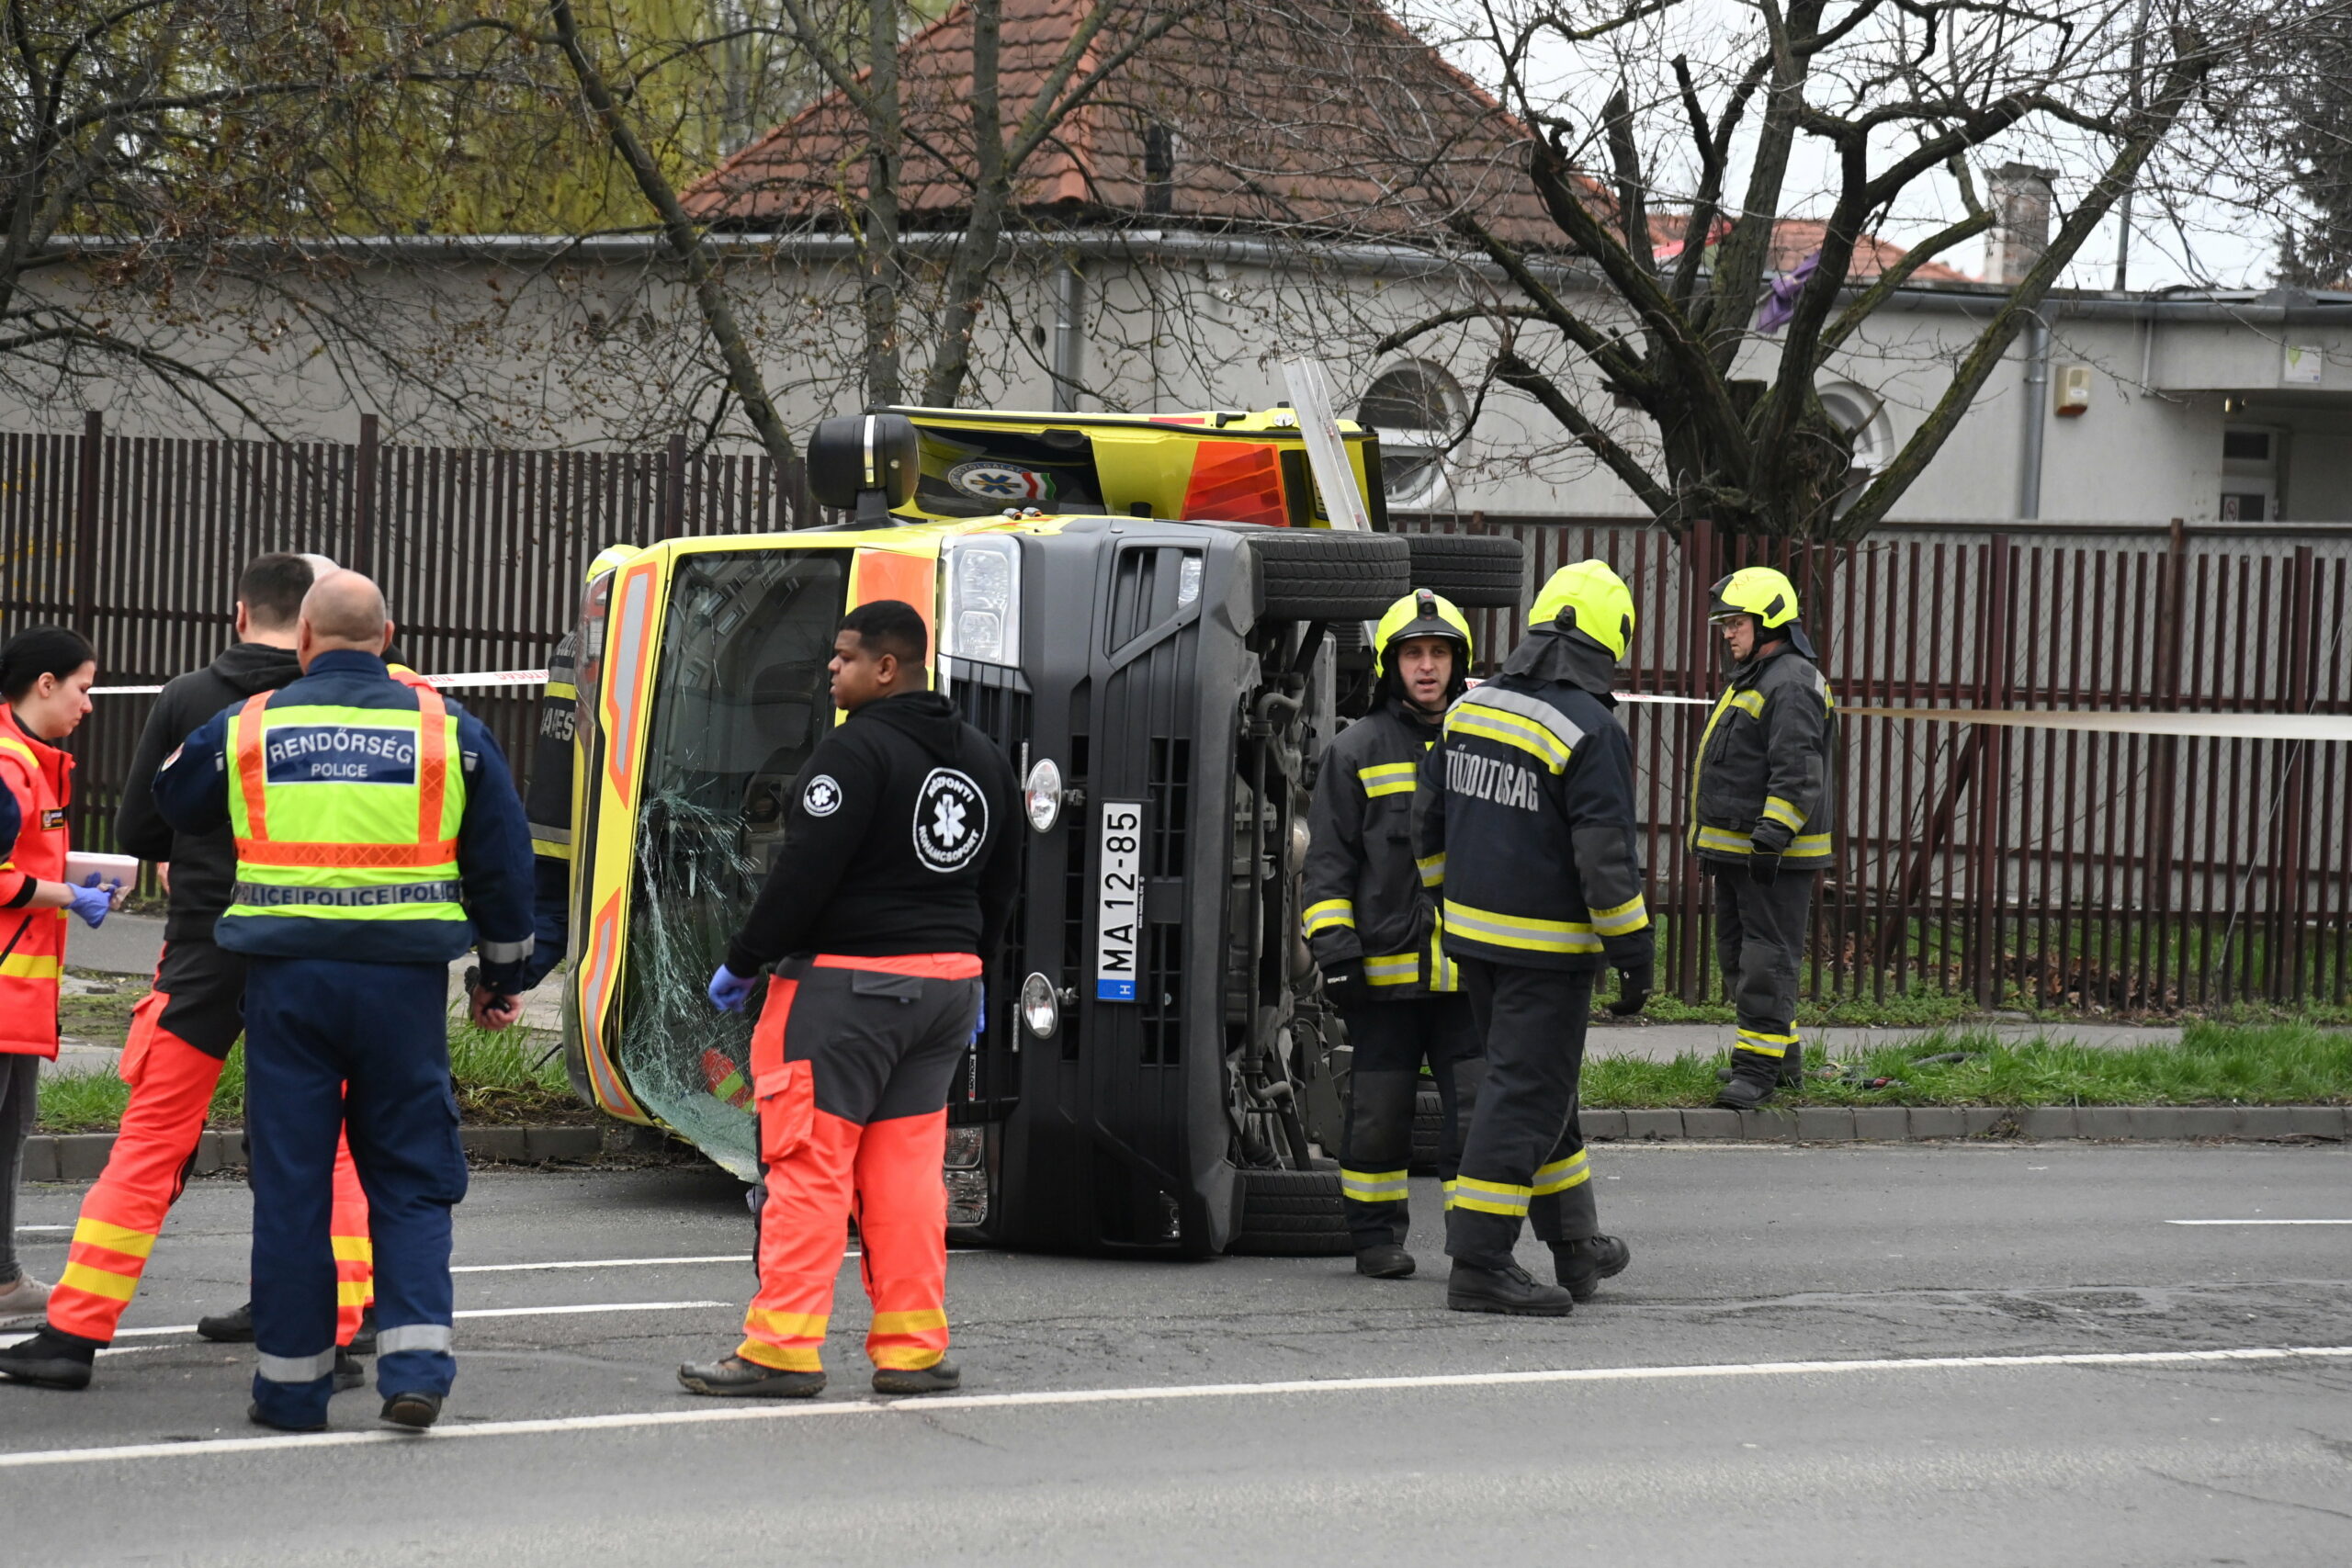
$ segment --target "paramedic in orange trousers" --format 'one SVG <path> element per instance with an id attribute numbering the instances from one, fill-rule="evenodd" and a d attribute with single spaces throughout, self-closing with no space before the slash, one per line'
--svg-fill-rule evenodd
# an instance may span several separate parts
<path id="1" fill-rule="evenodd" d="M 765 1194 L 760 1208 L 759 1284 L 739 1348 L 720 1360 L 681 1367 L 680 1382 L 696 1394 L 810 1398 L 826 1385 L 820 1357 L 850 1217 L 858 1221 L 862 1278 L 875 1311 L 866 1343 L 876 1393 L 916 1394 L 956 1389 L 960 1376 L 945 1354 L 945 1100 L 955 1068 L 983 1019 L 982 960 L 1001 945 L 1016 892 L 1020 851 L 1014 777 L 1002 751 L 926 686 L 927 627 L 911 605 L 876 600 L 844 619 L 831 666 L 833 701 L 846 716 L 810 755 L 787 820 L 786 845 L 708 990 L 726 1010 L 742 1007 L 763 968 L 775 964 L 751 1049 Z"/>

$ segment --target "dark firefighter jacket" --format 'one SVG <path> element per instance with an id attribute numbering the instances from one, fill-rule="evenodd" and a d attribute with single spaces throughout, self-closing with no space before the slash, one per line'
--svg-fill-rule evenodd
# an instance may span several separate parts
<path id="1" fill-rule="evenodd" d="M 1310 845 L 1306 862 L 1304 924 L 1316 962 L 1322 968 L 1359 963 L 1371 995 L 1385 999 L 1408 999 L 1459 988 L 1458 976 L 1438 948 L 1435 901 L 1422 886 L 1416 862 L 1413 828 L 1416 777 L 1425 754 L 1441 735 L 1437 723 L 1417 718 L 1404 701 L 1393 698 L 1340 733 L 1325 755 L 1310 809 Z"/>
<path id="2" fill-rule="evenodd" d="M 1444 739 L 1423 765 L 1419 850 L 1424 884 L 1440 890 L 1444 947 L 1452 954 L 1525 966 L 1576 970 L 1649 963 L 1653 940 L 1638 857 L 1630 745 L 1606 698 L 1567 680 L 1507 672 L 1464 694 L 1446 714 Z"/>
<path id="3" fill-rule="evenodd" d="M 1702 859 L 1720 864 L 1740 863 L 1756 850 L 1783 854 L 1783 863 L 1795 868 L 1821 867 L 1832 857 L 1835 804 L 1831 758 L 1835 739 L 1835 705 L 1826 680 L 1813 662 L 1783 646 L 1781 651 L 1735 666 L 1706 725 L 1691 775 L 1689 842 Z"/>

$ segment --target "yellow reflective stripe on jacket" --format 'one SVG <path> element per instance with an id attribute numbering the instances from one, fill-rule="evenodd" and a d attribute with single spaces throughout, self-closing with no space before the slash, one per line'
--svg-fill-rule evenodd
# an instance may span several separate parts
<path id="1" fill-rule="evenodd" d="M 1447 899 L 1442 914 L 1448 931 L 1464 940 L 1534 952 L 1557 953 L 1600 953 L 1601 941 L 1589 922 L 1545 920 L 1478 909 Z"/>
<path id="2" fill-rule="evenodd" d="M 1420 960 L 1417 953 L 1405 953 L 1396 955 L 1369 956 L 1363 960 L 1364 976 L 1368 985 L 1376 987 L 1414 985 L 1419 981 L 1421 974 Z"/>
<path id="3" fill-rule="evenodd" d="M 1566 1159 L 1546 1164 L 1535 1172 L 1532 1190 L 1535 1196 L 1549 1196 L 1569 1190 L 1589 1179 L 1588 1152 L 1580 1150 Z"/>
<path id="4" fill-rule="evenodd" d="M 1691 765 L 1689 797 L 1689 820 L 1691 826 L 1689 842 L 1691 848 L 1703 848 L 1702 839 L 1709 830 L 1699 827 L 1699 797 L 1702 770 L 1708 744 L 1715 728 L 1731 705 L 1732 693 L 1727 691 L 1718 699 L 1704 728 Z"/>
<path id="5" fill-rule="evenodd" d="M 543 683 L 543 698 L 568 701 L 576 700 L 578 694 L 576 686 L 573 682 L 550 680 Z"/>
<path id="6" fill-rule="evenodd" d="M 1489 1182 L 1464 1176 L 1456 1177 L 1446 1206 L 1513 1217 L 1524 1217 L 1534 1190 L 1532 1187 Z"/>
<path id="7" fill-rule="evenodd" d="M 58 979 L 62 974 L 62 959 L 54 955 L 43 956 L 18 953 L 0 959 L 0 978 L 19 978 L 38 980 Z"/>
<path id="8" fill-rule="evenodd" d="M 1729 694 L 1727 699 L 1731 705 L 1737 707 L 1753 717 L 1760 717 L 1765 703 L 1765 696 L 1759 689 L 1737 689 Z"/>
<path id="9" fill-rule="evenodd" d="M 1444 728 L 1449 739 L 1458 734 L 1488 739 L 1526 752 L 1543 762 L 1549 773 L 1562 773 L 1574 750 L 1548 728 L 1530 719 L 1471 703 L 1466 697 L 1449 713 Z"/>
<path id="10" fill-rule="evenodd" d="M 1693 831 L 1696 849 L 1731 854 L 1748 854 L 1753 852 L 1752 835 L 1739 830 L 1701 826 Z M 1827 857 L 1833 852 L 1834 835 L 1826 834 L 1798 835 L 1783 853 L 1785 858 Z"/>
<path id="11" fill-rule="evenodd" d="M 573 857 L 572 847 L 568 835 L 560 838 L 551 835 L 550 831 L 533 828 L 531 839 L 532 850 L 535 857 L 570 862 Z"/>
<path id="12" fill-rule="evenodd" d="M 1613 908 L 1590 910 L 1593 929 L 1604 938 L 1623 935 L 1646 928 L 1650 922 L 1643 896 L 1638 894 L 1632 899 Z"/>
<path id="13" fill-rule="evenodd" d="M 1308 906 L 1304 913 L 1303 921 L 1306 932 L 1310 937 L 1329 931 L 1354 927 L 1351 899 L 1329 899 Z"/>
<path id="14" fill-rule="evenodd" d="M 1780 796 L 1768 796 L 1763 807 L 1763 816 L 1767 818 L 1781 823 L 1794 831 L 1804 826 L 1804 818 L 1797 812 L 1792 804 Z"/>
<path id="15" fill-rule="evenodd" d="M 1408 1200 L 1408 1172 L 1402 1169 L 1384 1172 L 1359 1172 L 1342 1167 L 1339 1173 L 1344 1197 L 1357 1201 L 1376 1202 Z"/>
<path id="16" fill-rule="evenodd" d="M 1428 988 L 1433 992 L 1452 992 L 1462 988 L 1458 966 L 1445 955 L 1442 945 L 1442 920 L 1441 916 L 1437 927 L 1432 932 L 1430 943 L 1429 958 L 1430 976 Z"/>
<path id="17" fill-rule="evenodd" d="M 1433 888 L 1442 886 L 1445 873 L 1446 855 L 1442 852 L 1435 855 L 1419 858 L 1416 863 L 1422 885 L 1426 887 Z"/>
<path id="18" fill-rule="evenodd" d="M 1417 764 L 1408 761 L 1378 764 L 1359 769 L 1357 775 L 1368 798 L 1411 793 L 1415 786 Z"/>

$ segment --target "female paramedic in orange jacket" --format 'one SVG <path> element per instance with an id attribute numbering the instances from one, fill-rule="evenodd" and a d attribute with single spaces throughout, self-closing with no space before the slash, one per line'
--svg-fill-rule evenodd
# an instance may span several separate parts
<path id="1" fill-rule="evenodd" d="M 110 891 L 65 882 L 73 759 L 57 747 L 92 708 L 87 694 L 96 676 L 96 655 L 85 637 L 66 628 L 38 626 L 0 646 L 0 1330 L 39 1326 L 43 1317 L 49 1289 L 22 1270 L 14 1252 L 15 1199 L 21 1178 L 24 1143 L 34 1125 L 40 1062 L 58 1055 L 58 999 L 65 947 L 65 913 L 69 908 L 95 928 L 113 906 Z"/>

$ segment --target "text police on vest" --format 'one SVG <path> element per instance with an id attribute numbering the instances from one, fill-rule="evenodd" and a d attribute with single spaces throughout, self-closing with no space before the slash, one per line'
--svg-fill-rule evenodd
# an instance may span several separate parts
<path id="1" fill-rule="evenodd" d="M 328 780 L 387 784 L 413 783 L 416 742 L 413 730 L 333 726 L 292 726 L 270 730 L 266 748 L 267 777 L 271 783 L 295 783 Z"/>

